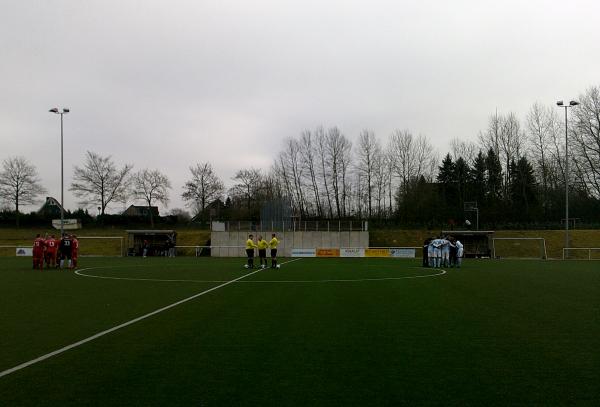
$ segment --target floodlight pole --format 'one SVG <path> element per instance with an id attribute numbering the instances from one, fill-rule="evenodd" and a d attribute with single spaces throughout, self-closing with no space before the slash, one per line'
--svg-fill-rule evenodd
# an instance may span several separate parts
<path id="1" fill-rule="evenodd" d="M 557 106 L 564 108 L 565 116 L 565 248 L 569 248 L 569 167 L 568 144 L 568 108 L 573 107 L 579 105 L 579 102 L 571 100 L 568 105 L 564 104 L 562 100 L 557 102 Z"/>
<path id="2" fill-rule="evenodd" d="M 61 112 L 57 108 L 49 109 L 49 112 L 61 115 L 60 116 L 60 132 L 61 136 L 60 140 L 61 156 L 61 206 L 60 210 L 61 218 L 61 226 L 60 233 L 62 238 L 64 231 L 64 155 L 63 150 L 64 152 L 63 143 L 63 115 L 68 113 L 71 111 L 67 108 L 63 108 Z"/>

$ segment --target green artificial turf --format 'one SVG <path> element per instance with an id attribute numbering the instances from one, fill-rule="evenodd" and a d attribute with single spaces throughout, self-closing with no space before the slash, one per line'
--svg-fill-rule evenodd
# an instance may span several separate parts
<path id="1" fill-rule="evenodd" d="M 466 261 L 462 270 L 448 269 L 447 274 L 415 279 L 438 271 L 420 268 L 417 260 L 367 259 L 304 259 L 283 265 L 280 270 L 267 269 L 36 364 L 0 378 L 0 406 L 163 405 L 208 406 L 491 405 L 598 405 L 600 396 L 600 266 L 594 261 Z M 69 271 L 35 271 L 30 268 L 31 259 L 0 258 L 0 372 L 155 310 L 247 274 L 243 259 L 169 258 L 81 259 L 85 274 L 131 280 L 101 279 L 79 276 Z"/>

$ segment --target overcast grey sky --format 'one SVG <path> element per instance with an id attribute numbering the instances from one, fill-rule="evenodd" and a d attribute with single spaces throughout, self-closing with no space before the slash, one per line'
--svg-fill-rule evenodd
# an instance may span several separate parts
<path id="1" fill-rule="evenodd" d="M 600 2 L 591 0 L 551 1 L 466 1 L 244 0 L 194 1 L 74 0 L 0 1 L 0 142 L 0 159 L 21 154 L 36 165 L 51 196 L 60 197 L 60 138 L 58 117 L 47 112 L 50 107 L 69 107 L 72 112 L 65 117 L 65 185 L 70 185 L 73 165 L 81 165 L 86 150 L 112 156 L 118 164 L 131 163 L 137 168 L 158 168 L 172 178 L 171 207 L 184 207 L 179 195 L 193 163 L 210 161 L 228 185 L 236 169 L 252 166 L 268 169 L 284 138 L 298 135 L 303 129 L 337 125 L 353 141 L 364 127 L 372 130 L 383 140 L 395 129 L 406 129 L 428 136 L 444 153 L 452 137 L 474 140 L 496 108 L 501 113 L 514 111 L 522 118 L 534 101 L 550 104 L 557 100 L 573 98 L 592 85 L 600 85 L 599 24 Z M 67 190 L 64 205 L 71 210 L 77 207 L 76 201 Z"/>

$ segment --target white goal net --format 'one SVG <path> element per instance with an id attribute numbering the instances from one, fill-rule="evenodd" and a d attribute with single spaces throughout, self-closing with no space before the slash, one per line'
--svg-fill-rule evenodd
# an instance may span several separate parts
<path id="1" fill-rule="evenodd" d="M 600 260 L 600 248 L 590 248 L 574 247 L 569 248 L 563 248 L 563 260 L 569 259 L 574 260 Z"/>
<path id="2" fill-rule="evenodd" d="M 544 238 L 528 238 L 518 237 L 512 238 L 492 238 L 492 254 L 493 258 L 507 259 L 547 259 L 546 243 Z"/>

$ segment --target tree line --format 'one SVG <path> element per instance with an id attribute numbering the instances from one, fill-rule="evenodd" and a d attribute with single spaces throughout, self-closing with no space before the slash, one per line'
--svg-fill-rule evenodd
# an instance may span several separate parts
<path id="1" fill-rule="evenodd" d="M 600 221 L 600 87 L 591 87 L 578 97 L 579 105 L 570 109 L 568 128 L 569 155 L 565 156 L 565 123 L 560 110 L 554 105 L 533 104 L 522 120 L 513 112 L 503 114 L 496 112 L 489 117 L 487 127 L 479 133 L 476 141 L 452 139 L 447 154 L 440 155 L 429 138 L 406 130 L 395 130 L 383 140 L 369 130 L 363 130 L 353 143 L 338 127 L 306 129 L 297 136 L 284 139 L 282 148 L 267 171 L 255 168 L 242 168 L 235 173 L 229 189 L 208 161 L 192 165 L 181 195 L 191 213 L 199 219 L 208 219 L 210 209 L 218 208 L 217 217 L 231 219 L 258 219 L 262 207 L 268 202 L 284 202 L 291 207 L 295 217 L 302 219 L 367 219 L 434 227 L 462 222 L 472 214 L 465 212 L 465 202 L 476 203 L 483 225 L 560 223 L 564 219 L 565 185 L 568 176 L 573 217 L 589 223 Z M 83 164 L 74 168 L 70 189 L 84 207 L 99 207 L 102 215 L 111 203 L 141 201 L 149 207 L 158 203 L 168 205 L 171 183 L 167 175 L 156 169 L 144 169 L 134 172 L 131 163 L 118 167 L 110 157 L 87 151 Z M 0 198 L 18 213 L 20 205 L 32 204 L 44 191 L 34 166 L 22 157 L 11 157 L 4 160 L 0 177 Z"/>

